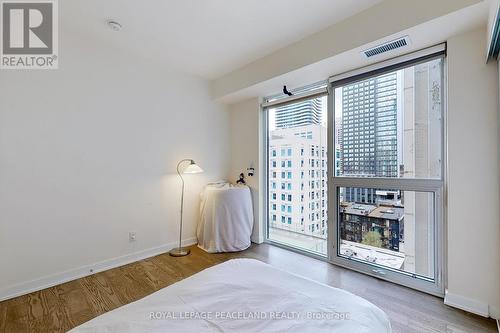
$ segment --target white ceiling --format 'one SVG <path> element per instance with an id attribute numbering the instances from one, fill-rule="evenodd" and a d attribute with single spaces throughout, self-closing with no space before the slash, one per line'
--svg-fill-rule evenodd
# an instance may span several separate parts
<path id="1" fill-rule="evenodd" d="M 215 79 L 279 49 L 357 13 L 381 1 L 377 0 L 145 0 L 67 0 L 59 2 L 61 30 L 76 30 L 90 38 L 98 38 L 110 46 L 117 47 L 126 52 L 208 79 Z M 122 31 L 118 32 L 111 31 L 105 24 L 107 19 L 115 19 L 123 25 Z"/>
<path id="2" fill-rule="evenodd" d="M 467 31 L 485 26 L 488 16 L 489 0 L 463 9 L 399 32 L 395 34 L 348 51 L 301 68 L 259 83 L 223 97 L 219 100 L 229 105 L 252 97 L 273 95 L 281 92 L 283 84 L 292 89 L 301 86 L 325 80 L 330 76 L 365 67 L 372 64 L 441 43 L 447 41 L 450 37 L 458 35 Z M 362 55 L 361 51 L 406 35 L 410 37 L 411 43 L 408 47 L 393 51 L 368 59 Z"/>

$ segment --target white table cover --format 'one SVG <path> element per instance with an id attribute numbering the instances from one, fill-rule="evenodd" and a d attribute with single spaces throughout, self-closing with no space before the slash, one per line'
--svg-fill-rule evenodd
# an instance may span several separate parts
<path id="1" fill-rule="evenodd" d="M 226 184 L 227 185 L 207 186 L 202 194 L 200 210 L 200 219 L 197 230 L 198 246 L 209 253 L 242 251 L 249 247 L 251 243 L 250 239 L 253 226 L 253 212 L 251 194 L 250 189 L 246 186 L 233 186 Z"/>

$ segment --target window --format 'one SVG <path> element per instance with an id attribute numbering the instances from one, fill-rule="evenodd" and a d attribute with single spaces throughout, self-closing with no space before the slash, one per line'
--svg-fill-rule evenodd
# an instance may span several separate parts
<path id="1" fill-rule="evenodd" d="M 374 257 L 375 261 L 383 266 L 404 271 L 413 275 L 428 279 L 433 279 L 435 275 L 435 258 L 429 250 L 433 248 L 432 241 L 435 236 L 434 227 L 435 205 L 430 203 L 435 201 L 434 192 L 412 191 L 403 190 L 399 191 L 387 190 L 385 192 L 394 192 L 393 205 L 387 201 L 383 204 L 374 204 L 363 202 L 354 202 L 346 201 L 346 188 L 342 186 L 339 190 L 339 211 L 340 255 L 349 257 L 353 256 L 350 250 L 355 246 L 363 250 L 375 251 L 380 248 L 381 252 Z M 362 255 L 360 254 L 353 257 L 363 260 Z M 355 188 L 355 192 L 369 189 Z"/>
<path id="2" fill-rule="evenodd" d="M 335 98 L 337 105 L 342 106 L 335 112 L 337 132 L 342 135 L 337 146 L 336 162 L 340 165 L 338 175 L 346 177 L 377 177 L 441 179 L 442 167 L 442 79 L 442 58 L 429 61 L 364 79 L 370 89 L 365 91 L 359 83 L 346 84 L 335 88 Z M 353 91 L 357 93 L 358 98 L 350 96 Z M 404 107 L 404 102 L 415 107 Z M 372 107 L 366 107 L 368 102 Z"/>
<path id="3" fill-rule="evenodd" d="M 442 231 L 443 145 L 443 54 L 439 53 L 424 60 L 417 60 L 400 68 L 394 67 L 332 83 L 335 124 L 334 134 L 335 155 L 335 171 L 333 175 L 336 192 L 335 232 L 335 252 L 334 261 L 362 271 L 379 274 L 385 278 L 420 289 L 440 294 L 444 291 L 439 274 L 441 265 Z"/>
<path id="4" fill-rule="evenodd" d="M 309 209 L 305 209 L 311 202 L 311 197 L 306 194 L 310 187 L 304 184 L 310 184 L 311 170 L 319 170 L 327 167 L 326 163 L 321 165 L 318 157 L 321 151 L 327 152 L 327 98 L 325 89 L 324 94 L 319 96 L 266 109 L 268 120 L 268 134 L 267 139 L 269 168 L 273 167 L 272 151 L 277 149 L 281 157 L 278 162 L 281 181 L 281 191 L 278 196 L 278 204 L 282 206 L 281 211 L 286 215 L 281 219 L 282 223 L 267 223 L 267 237 L 270 241 L 277 242 L 325 256 L 327 249 L 327 224 L 314 228 L 314 232 L 311 231 L 311 221 L 317 217 Z M 324 199 L 326 199 L 326 192 L 327 182 L 318 183 L 314 187 L 319 190 L 323 189 Z M 314 173 L 311 177 L 322 179 Z M 321 196 L 319 191 L 315 198 Z M 272 217 L 268 217 L 268 221 L 272 221 Z M 324 185 L 320 189 L 320 184 Z"/>
<path id="5" fill-rule="evenodd" d="M 273 223 L 272 201 L 268 195 L 267 240 L 324 256 L 336 263 L 389 280 L 441 296 L 444 290 L 441 276 L 443 245 L 443 183 L 445 146 L 443 131 L 444 107 L 444 46 L 437 46 L 418 52 L 418 56 L 410 54 L 348 73 L 330 78 L 328 91 L 325 83 L 299 97 L 269 98 L 262 104 L 266 115 L 266 152 L 268 182 L 280 176 L 282 183 L 277 203 L 281 208 L 280 223 Z M 271 171 L 276 154 L 280 158 L 276 164 L 282 167 Z M 335 126 L 327 127 L 329 115 L 333 116 L 329 123 Z M 329 219 L 333 230 L 327 231 Z"/>

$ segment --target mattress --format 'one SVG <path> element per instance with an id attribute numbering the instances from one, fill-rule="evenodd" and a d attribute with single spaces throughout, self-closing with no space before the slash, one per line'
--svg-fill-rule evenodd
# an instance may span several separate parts
<path id="1" fill-rule="evenodd" d="M 253 259 L 233 259 L 202 271 L 192 276 L 158 291 L 142 299 L 111 311 L 93 319 L 70 331 L 74 333 L 81 332 L 273 332 L 349 332 L 355 333 L 370 332 L 391 332 L 391 327 L 387 315 L 377 307 L 366 300 L 343 290 L 331 287 L 287 272 Z"/>

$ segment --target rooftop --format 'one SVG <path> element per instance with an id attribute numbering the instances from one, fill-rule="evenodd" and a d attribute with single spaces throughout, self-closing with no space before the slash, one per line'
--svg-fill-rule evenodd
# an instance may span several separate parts
<path id="1" fill-rule="evenodd" d="M 352 215 L 362 216 L 366 216 L 376 218 L 394 220 L 401 220 L 404 215 L 404 207 L 391 205 L 380 205 L 362 203 L 348 202 L 341 202 L 340 207 L 341 212 Z"/>

